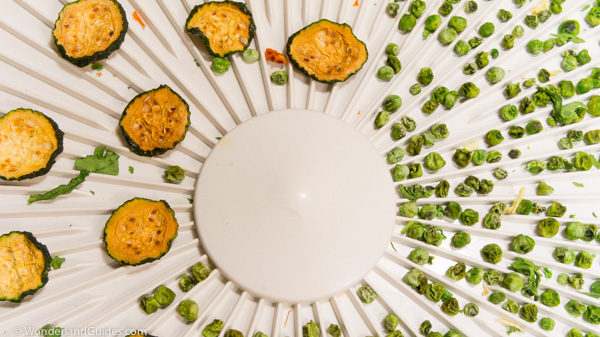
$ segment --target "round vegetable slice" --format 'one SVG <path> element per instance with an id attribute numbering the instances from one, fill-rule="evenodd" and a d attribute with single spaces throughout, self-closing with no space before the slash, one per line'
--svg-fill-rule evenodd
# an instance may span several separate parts
<path id="1" fill-rule="evenodd" d="M 140 198 L 135 198 L 125 202 L 114 212 L 105 225 L 104 238 L 108 255 L 122 264 L 138 265 L 158 260 L 169 251 L 172 241 L 177 237 L 178 225 L 174 212 L 165 200 L 156 201 Z"/>
<path id="2" fill-rule="evenodd" d="M 120 122 L 121 129 L 131 151 L 142 156 L 154 156 L 163 154 L 172 149 L 185 138 L 190 122 L 190 113 L 188 104 L 176 93 L 167 86 L 163 85 L 155 89 L 140 94 L 133 99 L 124 110 Z"/>
<path id="3" fill-rule="evenodd" d="M 34 236 L 28 232 L 14 231 L 0 236 L 0 301 L 21 302 L 26 295 L 31 295 L 44 286 L 48 281 L 48 273 L 50 269 L 50 263 L 52 259 L 46 246 L 38 242 Z"/>
<path id="4" fill-rule="evenodd" d="M 343 82 L 360 70 L 368 58 L 368 52 L 365 44 L 354 35 L 350 26 L 346 24 L 341 24 L 324 19 L 307 26 L 289 37 L 287 45 L 287 54 L 294 66 L 308 76 L 320 82 L 326 83 Z"/>
<path id="5" fill-rule="evenodd" d="M 107 58 L 110 54 L 118 49 L 124 40 L 128 27 L 125 11 L 116 0 L 78 0 L 65 5 L 59 14 L 53 30 L 54 39 L 61 56 L 78 67 L 84 67 L 91 63 Z"/>
<path id="6" fill-rule="evenodd" d="M 63 133 L 54 121 L 40 112 L 21 108 L 9 112 L 0 118 L 0 180 L 20 180 L 38 177 L 47 173 L 55 162 L 56 158 L 63 151 Z"/>
<path id="7" fill-rule="evenodd" d="M 244 3 L 231 1 L 223 1 L 221 2 L 208 2 L 194 7 L 190 13 L 186 22 L 186 30 L 190 33 L 199 37 L 203 42 L 208 52 L 212 55 L 218 57 L 224 57 L 231 54 L 243 51 L 247 48 L 253 38 L 256 27 L 252 17 L 252 13 L 248 10 Z"/>

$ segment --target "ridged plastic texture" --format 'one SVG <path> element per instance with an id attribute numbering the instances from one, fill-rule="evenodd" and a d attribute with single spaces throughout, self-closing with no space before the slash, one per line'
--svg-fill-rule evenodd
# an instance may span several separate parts
<path id="1" fill-rule="evenodd" d="M 270 336 L 301 336 L 302 326 L 312 319 L 320 325 L 323 337 L 329 324 L 338 324 L 346 337 L 387 335 L 380 322 L 390 312 L 401 319 L 399 328 L 406 336 L 418 336 L 420 322 L 429 318 L 435 331 L 445 332 L 454 327 L 469 336 L 505 336 L 507 327 L 497 319 L 506 318 L 523 328 L 525 336 L 564 336 L 570 328 L 598 332 L 599 328 L 567 313 L 564 306 L 571 298 L 586 304 L 598 304 L 598 300 L 555 282 L 558 273 L 583 273 L 585 292 L 600 275 L 598 256 L 589 270 L 558 263 L 551 257 L 554 247 L 560 246 L 600 255 L 600 243 L 567 240 L 562 233 L 566 223 L 573 221 L 599 225 L 600 180 L 597 170 L 531 174 L 523 167 L 532 159 L 546 160 L 552 155 L 570 156 L 580 150 L 598 156 L 600 145 L 575 144 L 572 150 L 558 150 L 557 141 L 572 129 L 587 131 L 600 128 L 600 118 L 585 117 L 580 123 L 565 127 L 550 128 L 544 123 L 552 107 L 547 106 L 509 122 L 501 122 L 497 110 L 537 91 L 533 87 L 509 101 L 502 95 L 505 85 L 535 76 L 542 67 L 553 73 L 550 83 L 587 77 L 600 58 L 597 29 L 591 29 L 584 21 L 582 8 L 593 1 L 567 0 L 562 11 L 534 30 L 527 28 L 511 50 L 500 49 L 501 39 L 534 10 L 540 1 L 528 1 L 519 9 L 510 1 L 477 1 L 479 9 L 473 14 L 465 14 L 466 0 L 454 5 L 452 15 L 443 18 L 442 29 L 453 14 L 468 18 L 468 27 L 458 37 L 466 40 L 477 35 L 477 28 L 486 21 L 494 22 L 497 32 L 464 57 L 456 56 L 452 45 L 445 47 L 437 41 L 437 32 L 424 41 L 421 35 L 426 17 L 437 12 L 442 1 L 427 1 L 427 8 L 410 34 L 402 34 L 397 28 L 399 17 L 408 12 L 411 1 L 400 2 L 400 16 L 392 18 L 384 11 L 388 1 L 340 0 L 247 0 L 258 28 L 252 46 L 262 53 L 267 47 L 282 51 L 290 34 L 321 18 L 351 24 L 357 37 L 367 44 L 370 57 L 364 68 L 347 82 L 330 85 L 315 82 L 290 67 L 264 61 L 246 65 L 239 54 L 231 56 L 232 68 L 221 76 L 211 70 L 211 59 L 200 42 L 183 31 L 185 20 L 196 0 L 121 0 L 130 24 L 124 44 L 103 63 L 104 70 L 79 69 L 61 58 L 54 46 L 51 33 L 55 20 L 65 1 L 7 0 L 1 3 L 0 32 L 0 109 L 2 113 L 21 107 L 39 110 L 55 120 L 65 133 L 64 150 L 47 176 L 20 182 L 0 182 L 0 227 L 3 231 L 28 230 L 47 246 L 52 255 L 67 258 L 61 269 L 50 272 L 48 285 L 22 303 L 0 303 L 0 336 L 24 335 L 23 327 L 40 327 L 48 323 L 67 328 L 140 328 L 155 336 L 199 336 L 203 327 L 214 319 L 224 320 L 226 329 L 236 329 L 251 337 L 259 330 Z M 308 109 L 330 114 L 359 129 L 381 152 L 383 161 L 389 149 L 407 144 L 408 137 L 396 142 L 390 136 L 390 126 L 406 114 L 419 124 L 410 135 L 419 135 L 437 123 L 447 123 L 451 136 L 416 156 L 406 156 L 402 163 L 420 163 L 431 150 L 440 153 L 448 164 L 442 169 L 402 183 L 433 185 L 446 178 L 452 188 L 448 198 L 420 199 L 419 204 L 442 204 L 453 200 L 484 215 L 495 201 L 511 202 L 524 186 L 526 199 L 548 206 L 554 200 L 568 206 L 557 237 L 541 238 L 534 228 L 545 215 L 502 215 L 502 227 L 492 231 L 478 224 L 469 228 L 447 218 L 421 221 L 441 227 L 448 238 L 437 248 L 399 234 L 409 219 L 400 216 L 386 253 L 370 274 L 343 294 L 311 304 L 292 305 L 252 297 L 216 271 L 186 294 L 179 290 L 176 280 L 197 262 L 209 262 L 199 243 L 190 200 L 201 165 L 220 138 L 239 124 L 261 114 L 280 109 Z M 561 305 L 551 308 L 538 303 L 539 318 L 547 316 L 557 321 L 552 334 L 488 302 L 481 285 L 471 286 L 463 280 L 455 282 L 445 276 L 446 269 L 457 262 L 503 272 L 519 254 L 510 249 L 510 240 L 519 233 L 532 236 L 538 244 L 526 258 L 553 271 L 553 278 L 541 280 L 540 289 L 554 289 L 561 296 Z M 120 266 L 106 254 L 102 238 L 103 227 L 111 212 L 132 196 L 168 200 L 181 226 L 171 251 L 159 261 L 137 267 Z M 166 83 L 190 104 L 192 123 L 185 141 L 163 156 L 151 159 L 131 154 L 119 132 L 118 119 L 131 97 Z M 442 282 L 457 298 L 462 308 L 468 302 L 476 302 L 482 310 L 476 318 L 446 315 L 437 304 L 420 295 L 400 280 L 407 271 L 417 266 L 406 257 L 416 247 L 426 248 L 435 258 L 433 264 L 420 267 L 430 281 Z M 91 174 L 78 189 L 51 202 L 27 203 L 27 195 L 46 191 L 75 177 L 74 159 L 92 154 L 95 147 L 104 145 L 121 155 L 119 176 Z M 507 140 L 491 149 L 503 152 L 501 162 L 459 169 L 451 162 L 454 151 L 475 140 L 485 149 L 484 135 L 491 129 L 500 129 Z M 570 43 L 534 57 L 525 50 L 531 39 L 547 40 L 567 17 L 580 20 L 585 45 Z M 478 98 L 458 102 L 452 110 L 440 109 L 427 116 L 420 109 L 435 88 L 442 85 L 455 90 L 469 80 L 482 89 Z M 505 79 L 492 86 L 485 80 L 485 69 L 467 77 L 461 68 L 479 52 L 498 48 L 501 54 L 488 65 L 506 69 Z M 138 298 L 151 293 L 161 283 L 176 291 L 177 299 L 168 307 L 148 316 L 139 308 Z M 374 74 L 385 62 L 384 49 L 389 42 L 398 43 L 403 70 L 389 82 L 380 81 Z M 460 198 L 451 191 L 470 174 L 496 183 L 492 194 Z M 404 104 L 384 128 L 374 128 L 373 119 L 388 94 L 401 95 Z M 588 47 L 592 62 L 569 73 L 560 71 L 561 53 L 568 49 L 580 50 Z M 515 140 L 506 136 L 510 125 L 523 125 L 534 118 L 543 121 L 544 131 Z M 178 302 L 191 298 L 199 304 L 199 318 L 188 325 L 176 312 Z M 436 77 L 418 96 L 408 94 L 420 68 L 431 67 Z M 481 260 L 480 248 L 493 241 L 504 249 L 504 259 L 496 266 Z M 180 184 L 167 184 L 162 171 L 173 164 L 183 167 L 187 178 Z M 471 234 L 472 243 L 463 249 L 450 248 L 450 237 L 459 230 Z M 364 305 L 356 295 L 358 287 L 368 284 L 379 294 L 375 302 Z M 271 84 L 269 73 L 280 69 L 287 70 L 291 78 L 284 87 Z M 536 196 L 535 187 L 543 180 L 557 190 L 550 196 Z M 523 305 L 535 301 L 505 289 L 508 297 Z M 504 167 L 510 175 L 503 181 L 492 178 L 492 169 Z M 515 14 L 507 23 L 500 22 L 496 14 L 501 7 Z M 599 91 L 595 90 L 564 101 L 586 102 Z M 508 150 L 519 147 L 522 157 L 510 160 Z M 135 10 L 145 22 L 145 29 L 132 18 Z M 398 204 L 408 201 L 398 194 Z"/>

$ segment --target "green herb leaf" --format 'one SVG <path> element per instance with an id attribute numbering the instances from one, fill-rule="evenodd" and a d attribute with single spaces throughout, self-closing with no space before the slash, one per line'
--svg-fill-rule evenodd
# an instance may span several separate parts
<path id="1" fill-rule="evenodd" d="M 223 138 L 221 137 L 216 137 L 215 136 L 216 140 L 220 140 Z"/>
<path id="2" fill-rule="evenodd" d="M 53 257 L 51 262 L 50 264 L 52 268 L 52 269 L 57 270 L 55 269 L 60 269 L 61 265 L 65 262 L 66 259 L 62 257 L 56 256 L 54 257 Z"/>
<path id="3" fill-rule="evenodd" d="M 597 299 L 600 299 L 600 293 L 592 293 L 586 292 L 582 292 L 580 293 Z"/>
<path id="4" fill-rule="evenodd" d="M 90 155 L 83 158 L 78 158 L 75 162 L 75 166 L 77 170 L 82 171 L 86 171 L 94 173 L 113 175 L 118 175 L 119 171 L 118 160 L 120 156 L 119 155 L 103 146 L 97 147 L 94 151 L 94 155 Z"/>
<path id="5" fill-rule="evenodd" d="M 129 166 L 128 169 L 129 173 L 132 174 L 134 173 L 134 168 L 131 166 Z"/>
<path id="6" fill-rule="evenodd" d="M 34 194 L 30 196 L 28 200 L 28 204 L 38 201 L 45 200 L 52 200 L 61 195 L 68 194 L 84 181 L 85 179 L 90 173 L 89 171 L 81 171 L 78 177 L 71 179 L 69 183 L 65 185 L 61 185 L 52 190 L 49 191 L 43 194 Z"/>
<path id="7" fill-rule="evenodd" d="M 190 204 L 194 203 L 193 202 L 193 199 L 191 198 L 187 198 Z"/>
<path id="8" fill-rule="evenodd" d="M 393 249 L 397 254 L 398 252 L 393 244 L 393 242 L 390 242 L 391 245 Z"/>
<path id="9" fill-rule="evenodd" d="M 585 186 L 581 183 L 575 182 L 573 182 L 573 185 L 577 187 L 583 187 Z"/>
<path id="10" fill-rule="evenodd" d="M 103 65 L 100 63 L 96 62 L 91 65 L 91 68 L 94 70 L 101 70 L 103 69 Z"/>
<path id="11" fill-rule="evenodd" d="M 517 257 L 508 269 L 515 271 L 524 275 L 528 276 L 527 286 L 524 290 L 526 294 L 536 296 L 538 295 L 538 287 L 541 280 L 541 275 L 540 271 L 541 267 L 536 265 L 531 261 L 523 258 Z"/>
<path id="12" fill-rule="evenodd" d="M 585 6 L 584 6 L 581 11 L 583 11 L 581 12 L 588 10 L 586 9 L 590 8 L 591 5 L 589 4 Z"/>
<path id="13" fill-rule="evenodd" d="M 90 189 L 90 193 L 93 195 L 95 195 L 95 192 L 91 190 Z"/>
<path id="14" fill-rule="evenodd" d="M 598 169 L 600 169 L 600 164 L 596 158 L 592 155 L 591 154 L 590 158 L 593 165 L 595 167 Z"/>
<path id="15" fill-rule="evenodd" d="M 552 271 L 546 267 L 543 267 L 542 270 L 543 271 L 546 278 L 550 279 L 552 276 Z"/>
<path id="16" fill-rule="evenodd" d="M 583 43 L 586 41 L 573 34 L 568 34 L 562 33 L 564 34 L 550 34 L 553 36 L 560 39 L 564 39 L 571 42 L 579 44 L 579 43 Z"/>
<path id="17" fill-rule="evenodd" d="M 515 326 L 508 326 L 509 331 L 506 331 L 507 335 L 510 335 L 511 333 L 518 332 L 524 332 L 521 329 Z"/>

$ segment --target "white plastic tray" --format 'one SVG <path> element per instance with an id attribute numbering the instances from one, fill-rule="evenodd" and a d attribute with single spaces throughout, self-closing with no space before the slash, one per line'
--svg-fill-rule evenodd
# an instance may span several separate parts
<path id="1" fill-rule="evenodd" d="M 474 287 L 463 281 L 455 282 L 443 276 L 446 269 L 457 262 L 504 271 L 518 254 L 509 249 L 510 238 L 519 233 L 530 234 L 536 241 L 536 249 L 525 257 L 554 271 L 553 279 L 543 279 L 540 288 L 557 290 L 563 303 L 552 309 L 537 302 L 541 317 L 548 316 L 557 320 L 552 336 L 564 336 L 571 327 L 598 334 L 599 328 L 568 314 L 563 305 L 570 299 L 597 305 L 599 301 L 556 283 L 557 274 L 581 272 L 585 278 L 584 291 L 600 274 L 597 257 L 589 271 L 555 262 L 551 254 L 556 245 L 600 254 L 599 242 L 569 241 L 561 235 L 548 240 L 535 235 L 535 225 L 543 216 L 502 216 L 502 227 L 494 232 L 477 225 L 469 227 L 439 219 L 428 222 L 441 226 L 449 239 L 457 230 L 470 232 L 472 244 L 460 250 L 450 248 L 448 239 L 439 247 L 428 246 L 399 234 L 408 219 L 397 217 L 391 244 L 378 264 L 363 280 L 337 296 L 308 304 L 287 304 L 255 298 L 216 271 L 186 294 L 178 289 L 177 278 L 199 261 L 209 261 L 198 240 L 191 203 L 198 172 L 217 140 L 238 125 L 260 114 L 283 109 L 305 109 L 324 112 L 347 122 L 368 137 L 384 156 L 392 147 L 406 144 L 408 137 L 396 143 L 388 136 L 391 124 L 405 114 L 417 120 L 416 136 L 438 122 L 447 123 L 451 136 L 415 157 L 407 156 L 402 163 L 421 162 L 429 151 L 439 152 L 448 164 L 443 169 L 408 182 L 427 185 L 447 178 L 453 188 L 469 174 L 488 179 L 496 166 L 508 169 L 509 178 L 496 182 L 495 190 L 486 197 L 421 199 L 418 204 L 442 204 L 453 199 L 484 214 L 495 201 L 511 202 L 524 186 L 526 198 L 545 205 L 557 199 L 569 208 L 561 224 L 575 220 L 600 225 L 593 213 L 600 214 L 600 180 L 597 170 L 570 173 L 545 171 L 535 177 L 524 170 L 524 164 L 533 159 L 544 160 L 556 152 L 565 157 L 580 150 L 598 155 L 600 145 L 577 144 L 573 150 L 559 151 L 556 143 L 569 129 L 588 130 L 600 128 L 600 119 L 586 117 L 581 123 L 565 128 L 546 128 L 543 132 L 516 140 L 508 138 L 495 149 L 505 154 L 501 162 L 457 170 L 450 159 L 455 149 L 475 140 L 484 148 L 484 134 L 494 127 L 506 132 L 511 125 L 525 125 L 530 119 L 546 120 L 550 106 L 503 124 L 496 113 L 504 104 L 518 104 L 519 99 L 536 91 L 528 88 L 518 97 L 507 101 L 501 93 L 506 84 L 534 77 L 540 68 L 559 71 L 562 50 L 587 48 L 594 61 L 567 74 L 560 71 L 550 79 L 555 84 L 564 79 L 579 80 L 599 64 L 598 29 L 593 30 L 584 22 L 582 8 L 592 1 L 568 0 L 563 5 L 564 11 L 517 39 L 514 48 L 505 52 L 498 43 L 540 3 L 528 1 L 520 10 L 510 0 L 494 1 L 479 0 L 477 13 L 464 14 L 466 0 L 456 5 L 452 14 L 467 17 L 469 26 L 458 38 L 470 39 L 484 21 L 495 23 L 496 33 L 464 58 L 453 53 L 453 45 L 444 48 L 433 35 L 423 42 L 421 35 L 426 17 L 436 12 L 442 1 L 427 1 L 427 8 L 411 34 L 402 34 L 397 28 L 398 21 L 385 14 L 386 1 L 342 0 L 247 0 L 258 28 L 252 46 L 262 52 L 269 47 L 283 52 L 288 35 L 321 18 L 348 23 L 368 47 L 370 58 L 361 71 L 347 82 L 331 85 L 316 83 L 288 66 L 261 61 L 248 66 L 239 54 L 231 57 L 232 70 L 216 76 L 209 67 L 212 59 L 183 29 L 186 17 L 197 1 L 177 0 L 121 0 L 130 24 L 123 46 L 103 63 L 104 70 L 79 69 L 60 58 L 50 34 L 58 13 L 66 1 L 3 0 L 0 23 L 0 113 L 20 107 L 40 110 L 55 120 L 65 133 L 64 152 L 47 176 L 20 182 L 0 182 L 0 231 L 29 230 L 56 255 L 67 258 L 61 269 L 50 272 L 50 280 L 44 288 L 20 304 L 0 303 L 0 336 L 32 335 L 28 331 L 51 323 L 71 330 L 88 329 L 83 335 L 118 335 L 105 329 L 143 329 L 155 336 L 199 336 L 203 327 L 214 319 L 223 319 L 227 328 L 239 329 L 248 337 L 261 330 L 269 336 L 301 336 L 302 326 L 312 319 L 320 325 L 322 335 L 330 324 L 339 324 L 345 336 L 386 336 L 380 321 L 392 311 L 402 320 L 399 329 L 407 336 L 419 335 L 418 327 L 425 318 L 431 320 L 434 331 L 460 330 L 467 336 L 505 336 L 506 326 L 496 320 L 506 317 L 526 330 L 522 335 L 545 336 L 551 334 L 488 302 L 481 285 Z M 124 201 L 136 196 L 167 200 L 175 210 L 181 228 L 170 252 L 157 262 L 137 267 L 121 267 L 105 253 L 101 234 L 110 213 Z M 155 159 L 132 155 L 119 133 L 118 119 L 131 97 L 166 83 L 188 100 L 193 115 L 189 134 L 176 150 Z M 440 308 L 402 283 L 401 277 L 414 266 L 406 257 L 414 247 L 426 247 L 435 258 L 434 264 L 421 267 L 431 281 L 442 282 L 464 304 L 475 301 L 482 310 L 476 318 L 446 316 Z M 77 175 L 73 162 L 103 144 L 121 155 L 119 176 L 92 175 L 75 192 L 52 201 L 27 205 L 28 194 L 47 191 Z M 536 57 L 524 51 L 530 39 L 546 40 L 567 17 L 580 20 L 585 45 L 568 44 Z M 419 109 L 436 87 L 442 85 L 455 90 L 470 80 L 482 90 L 478 98 L 459 103 L 450 111 L 441 108 L 428 117 Z M 502 66 L 507 72 L 503 81 L 493 86 L 486 81 L 484 70 L 467 77 L 461 68 L 479 52 L 499 48 L 500 58 L 490 60 L 490 66 Z M 178 293 L 172 306 L 148 316 L 139 308 L 138 299 L 163 283 Z M 390 41 L 401 45 L 402 72 L 387 83 L 377 79 L 374 72 L 385 63 L 384 48 Z M 392 93 L 402 96 L 403 106 L 386 127 L 375 129 L 372 122 L 384 97 Z M 185 298 L 194 299 L 200 306 L 200 318 L 193 324 L 185 324 L 176 311 L 177 302 Z M 432 67 L 436 79 L 419 96 L 411 96 L 408 91 L 421 67 Z M 479 249 L 492 241 L 504 248 L 504 261 L 494 266 L 481 261 Z M 170 165 L 180 165 L 186 172 L 186 180 L 180 185 L 166 184 L 162 171 Z M 370 284 L 379 296 L 374 303 L 363 305 L 355 294 L 361 284 Z M 271 84 L 268 74 L 279 69 L 287 70 L 291 79 L 285 87 Z M 546 181 L 557 190 L 552 196 L 535 196 L 538 181 Z M 508 23 L 501 23 L 495 15 L 501 7 L 515 14 Z M 524 153 L 518 160 L 508 159 L 508 150 L 517 147 Z M 508 290 L 506 295 L 520 304 L 532 301 Z M 131 16 L 136 10 L 147 25 L 144 30 Z M 597 90 L 565 101 L 587 101 Z M 401 15 L 407 12 L 411 1 L 399 2 Z M 573 181 L 585 184 L 584 188 L 573 186 Z M 398 204 L 407 201 L 398 196 Z"/>

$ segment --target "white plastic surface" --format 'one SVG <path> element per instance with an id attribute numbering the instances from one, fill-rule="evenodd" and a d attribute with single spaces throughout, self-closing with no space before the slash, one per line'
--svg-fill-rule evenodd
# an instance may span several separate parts
<path id="1" fill-rule="evenodd" d="M 526 89 L 517 97 L 507 100 L 502 92 L 506 85 L 536 76 L 541 67 L 551 72 L 551 85 L 567 79 L 576 83 L 599 65 L 598 27 L 593 29 L 582 20 L 592 0 L 566 0 L 561 15 L 555 15 L 534 30 L 523 25 L 523 19 L 545 1 L 533 0 L 518 9 L 511 0 L 476 0 L 480 8 L 473 14 L 464 13 L 467 0 L 455 4 L 451 16 L 441 18 L 444 29 L 453 14 L 465 17 L 469 24 L 456 40 L 476 37 L 479 26 L 488 20 L 496 25 L 495 33 L 462 58 L 453 52 L 455 43 L 445 47 L 437 41 L 437 32 L 422 40 L 425 18 L 436 13 L 443 1 L 426 0 L 427 6 L 410 35 L 397 30 L 399 18 L 409 12 L 411 0 L 400 1 L 400 16 L 391 19 L 385 12 L 386 0 L 338 0 L 247 0 L 258 28 L 251 46 L 263 53 L 266 48 L 284 51 L 288 35 L 321 18 L 350 24 L 357 37 L 368 45 L 369 59 L 362 69 L 346 82 L 329 85 L 312 81 L 288 64 L 284 66 L 262 60 L 247 65 L 239 54 L 231 56 L 232 69 L 218 76 L 210 68 L 212 59 L 198 39 L 190 37 L 182 28 L 190 10 L 199 0 L 122 0 L 130 26 L 122 47 L 101 63 L 103 71 L 75 67 L 60 57 L 50 36 L 55 20 L 66 0 L 4 0 L 0 2 L 0 114 L 19 107 L 38 109 L 54 119 L 65 133 L 64 150 L 48 175 L 21 182 L 0 182 L 0 231 L 29 230 L 55 255 L 67 258 L 61 269 L 50 271 L 48 285 L 19 304 L 0 302 L 0 336 L 23 336 L 48 323 L 68 328 L 71 335 L 117 336 L 112 329 L 143 329 L 158 337 L 201 336 L 202 329 L 216 318 L 225 321 L 224 331 L 235 328 L 250 337 L 260 330 L 271 337 L 302 336 L 302 326 L 312 320 L 320 325 L 322 337 L 330 324 L 339 324 L 345 337 L 387 336 L 380 321 L 391 312 L 402 320 L 398 328 L 406 336 L 418 336 L 420 322 L 429 318 L 435 331 L 461 330 L 467 336 L 506 336 L 506 324 L 497 319 L 504 318 L 520 326 L 526 333 L 511 336 L 565 336 L 573 326 L 584 332 L 598 332 L 599 328 L 567 313 L 563 305 L 571 299 L 597 306 L 598 300 L 555 282 L 559 273 L 583 273 L 585 292 L 600 275 L 599 256 L 589 270 L 557 263 L 551 255 L 557 245 L 600 255 L 600 243 L 567 240 L 561 232 L 551 239 L 537 236 L 536 226 L 546 215 L 503 215 L 501 229 L 488 230 L 479 223 L 469 227 L 447 218 L 422 221 L 442 228 L 447 237 L 439 248 L 400 234 L 409 218 L 397 215 L 391 241 L 379 262 L 365 277 L 334 297 L 305 304 L 291 304 L 253 296 L 216 268 L 207 279 L 185 294 L 176 283 L 196 262 L 210 263 L 199 238 L 192 205 L 198 173 L 218 141 L 240 124 L 273 110 L 298 109 L 317 111 L 339 119 L 366 136 L 381 154 L 381 163 L 390 149 L 407 146 L 409 136 L 421 134 L 437 123 L 446 123 L 451 135 L 415 156 L 406 155 L 400 164 L 421 163 L 432 150 L 440 154 L 447 163 L 444 168 L 401 183 L 435 186 L 442 178 L 450 181 L 449 197 L 421 199 L 418 206 L 455 201 L 484 215 L 497 200 L 510 203 L 524 186 L 526 198 L 546 206 L 557 199 L 569 208 L 560 220 L 562 230 L 569 221 L 600 225 L 600 178 L 597 170 L 532 174 L 523 169 L 530 160 L 547 160 L 552 154 L 570 158 L 577 150 L 599 155 L 600 145 L 575 144 L 572 150 L 559 150 L 556 144 L 570 130 L 600 130 L 600 119 L 589 116 L 569 127 L 551 128 L 544 123 L 552 107 L 538 107 L 535 112 L 503 123 L 497 113 L 500 108 L 535 93 L 536 87 Z M 540 290 L 553 289 L 561 295 L 561 305 L 550 308 L 519 294 L 506 291 L 507 297 L 520 304 L 537 303 L 540 317 L 553 317 L 557 326 L 551 334 L 487 301 L 482 284 L 473 287 L 464 280 L 455 282 L 445 276 L 446 269 L 460 261 L 471 267 L 501 270 L 504 274 L 518 254 L 511 249 L 510 240 L 519 233 L 535 238 L 536 248 L 524 257 L 553 271 L 552 279 L 541 278 Z M 157 262 L 136 267 L 120 266 L 106 254 L 101 232 L 113 209 L 133 197 L 167 200 L 174 209 L 181 228 L 170 252 Z M 190 104 L 192 125 L 184 141 L 164 156 L 148 158 L 131 154 L 117 124 L 124 108 L 135 95 L 166 83 Z M 102 144 L 121 155 L 119 176 L 92 174 L 72 193 L 47 202 L 27 204 L 29 194 L 45 192 L 76 177 L 73 160 L 90 154 Z M 468 301 L 477 303 L 481 310 L 477 317 L 451 316 L 401 281 L 404 273 L 418 266 L 430 280 L 444 284 L 457 298 L 462 308 Z M 439 85 L 456 91 L 468 80 L 482 89 L 478 98 L 459 102 L 451 111 L 440 108 L 428 116 L 420 109 Z M 528 41 L 549 39 L 564 19 L 579 19 L 584 44 L 570 43 L 535 56 L 525 52 Z M 482 149 L 501 151 L 502 161 L 459 169 L 451 162 L 454 151 L 475 140 Z M 477 53 L 497 48 L 501 55 L 487 66 L 500 66 L 507 72 L 502 82 L 492 85 L 485 79 L 485 69 L 470 76 L 462 74 L 463 64 L 473 62 Z M 173 304 L 149 316 L 139 308 L 139 297 L 151 294 L 160 283 L 172 288 L 177 296 Z M 402 71 L 387 83 L 374 76 L 385 63 L 385 46 L 392 41 L 401 47 Z M 490 194 L 460 198 L 452 190 L 469 175 L 492 180 L 496 186 Z M 402 97 L 403 105 L 386 126 L 377 129 L 372 124 L 384 98 L 391 93 Z M 561 53 L 569 49 L 577 51 L 587 48 L 593 61 L 568 73 L 561 71 Z M 543 122 L 544 131 L 515 140 L 506 135 L 511 125 L 525 126 L 533 118 Z M 398 142 L 390 137 L 390 127 L 406 115 L 415 119 L 418 127 Z M 176 305 L 186 298 L 199 304 L 199 318 L 189 325 L 177 314 Z M 482 261 L 479 250 L 492 241 L 504 249 L 504 258 L 497 266 Z M 431 67 L 435 76 L 433 82 L 414 97 L 409 92 L 421 67 Z M 432 265 L 417 266 L 407 258 L 412 248 L 426 248 L 435 258 Z M 167 184 L 162 171 L 173 164 L 183 167 L 187 178 L 180 184 Z M 514 49 L 500 48 L 501 39 L 518 24 L 525 27 L 525 36 L 515 40 Z M 356 295 L 358 287 L 368 284 L 379 294 L 375 302 L 364 305 Z M 450 238 L 458 231 L 468 232 L 473 239 L 468 246 L 458 250 L 450 246 Z M 485 146 L 484 137 L 491 128 L 501 130 L 507 139 L 492 148 Z M 290 75 L 286 86 L 273 85 L 269 78 L 271 72 L 283 69 Z M 537 196 L 534 188 L 543 180 L 556 190 L 551 196 Z M 565 105 L 575 101 L 587 102 L 596 90 L 564 100 Z M 496 181 L 491 171 L 499 166 L 508 170 L 508 178 Z M 504 24 L 496 17 L 500 8 L 512 11 L 513 17 Z M 523 151 L 519 159 L 508 159 L 508 151 L 514 147 Z M 146 29 L 132 19 L 135 10 L 145 22 Z M 397 193 L 397 205 L 409 201 Z"/>
<path id="2" fill-rule="evenodd" d="M 225 276 L 255 296 L 273 301 L 293 303 L 308 303 L 329 298 L 346 290 L 366 275 L 375 265 L 389 243 L 396 211 L 395 193 L 390 175 L 379 153 L 363 135 L 340 120 L 321 113 L 302 110 L 285 110 L 262 115 L 242 124 L 223 137 L 206 160 L 200 173 L 195 192 L 195 221 L 202 244 L 212 260 Z"/>

